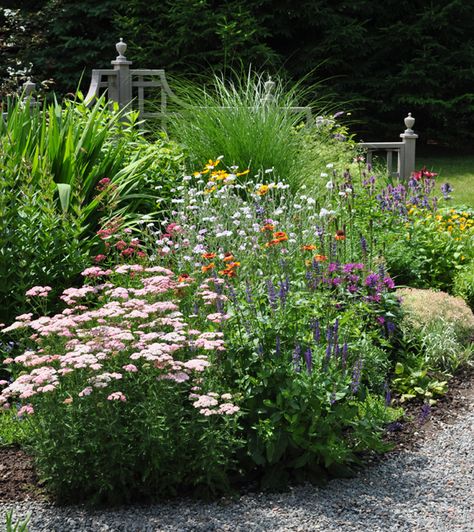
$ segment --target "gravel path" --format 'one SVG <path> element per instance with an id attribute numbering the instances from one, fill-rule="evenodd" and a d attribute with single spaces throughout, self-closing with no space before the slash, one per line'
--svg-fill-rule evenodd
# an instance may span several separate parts
<path id="1" fill-rule="evenodd" d="M 423 443 L 418 450 L 398 452 L 361 472 L 357 478 L 333 481 L 325 488 L 302 486 L 283 494 L 256 494 L 246 495 L 233 502 L 205 504 L 186 500 L 178 503 L 157 504 L 145 507 L 134 507 L 111 511 L 92 512 L 79 507 L 60 508 L 37 502 L 0 503 L 1 527 L 5 521 L 3 517 L 4 511 L 14 507 L 17 518 L 31 511 L 30 531 L 85 532 L 125 531 L 130 532 L 179 531 L 317 531 L 412 531 L 449 532 L 474 530 L 474 405 L 470 404 L 470 409 L 462 413 L 452 425 L 446 425 Z"/>

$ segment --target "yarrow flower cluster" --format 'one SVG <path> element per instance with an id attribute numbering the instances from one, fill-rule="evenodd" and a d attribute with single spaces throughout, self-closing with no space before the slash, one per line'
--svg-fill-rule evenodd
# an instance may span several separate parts
<path id="1" fill-rule="evenodd" d="M 147 267 L 137 264 L 123 264 L 104 272 L 100 267 L 90 267 L 83 272 L 84 277 L 93 279 L 104 276 L 109 279 L 105 284 L 65 290 L 61 297 L 69 306 L 59 314 L 34 318 L 32 314 L 24 314 L 2 332 L 30 329 L 36 347 L 4 361 L 8 366 L 23 368 L 23 372 L 11 383 L 5 381 L 0 396 L 0 405 L 8 409 L 13 401 L 21 400 L 36 401 L 46 394 L 54 394 L 58 402 L 68 406 L 89 397 L 104 397 L 111 402 L 124 403 L 134 400 L 133 382 L 173 382 L 177 384 L 197 382 L 202 390 L 206 372 L 212 365 L 208 354 L 225 350 L 223 335 L 220 331 L 202 331 L 189 327 L 180 311 L 174 296 L 177 289 L 187 285 L 179 282 L 172 271 L 160 266 Z M 208 305 L 222 304 L 228 298 L 209 289 L 214 279 L 210 279 L 201 286 L 200 295 Z M 224 393 L 219 408 L 211 410 L 213 414 L 229 414 L 237 412 L 237 408 Z M 218 324 L 229 317 L 220 311 L 208 314 L 208 320 Z M 19 411 L 19 415 L 31 415 L 35 411 L 33 405 L 25 405 Z M 38 295 L 47 292 L 49 287 L 34 287 L 29 294 Z M 72 382 L 84 384 L 73 393 Z"/>

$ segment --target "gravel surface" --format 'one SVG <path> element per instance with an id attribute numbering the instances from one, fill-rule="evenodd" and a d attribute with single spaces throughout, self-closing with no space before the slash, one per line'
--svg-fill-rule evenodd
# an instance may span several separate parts
<path id="1" fill-rule="evenodd" d="M 5 521 L 3 515 L 6 510 L 14 508 L 16 517 L 23 517 L 31 511 L 30 531 L 87 532 L 124 531 L 128 532 L 167 531 L 306 531 L 316 530 L 333 531 L 412 531 L 449 532 L 474 530 L 474 405 L 472 404 L 450 425 L 445 425 L 426 439 L 416 451 L 399 451 L 362 471 L 356 478 L 332 480 L 326 488 L 317 488 L 307 485 L 295 488 L 284 494 L 246 494 L 235 500 L 228 500 L 207 504 L 189 500 L 143 507 L 136 506 L 108 511 L 92 511 L 79 507 L 55 507 L 46 503 L 29 501 L 0 503 L 1 527 Z"/>

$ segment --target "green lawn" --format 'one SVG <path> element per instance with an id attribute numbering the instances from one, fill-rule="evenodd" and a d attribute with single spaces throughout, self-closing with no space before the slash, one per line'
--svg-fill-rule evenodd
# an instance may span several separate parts
<path id="1" fill-rule="evenodd" d="M 435 152 L 431 153 L 422 151 L 417 155 L 416 164 L 416 168 L 419 169 L 424 166 L 431 171 L 438 173 L 437 182 L 437 187 L 438 191 L 441 184 L 447 182 L 454 188 L 453 197 L 453 204 L 463 204 L 474 208 L 474 154 L 463 155 Z"/>

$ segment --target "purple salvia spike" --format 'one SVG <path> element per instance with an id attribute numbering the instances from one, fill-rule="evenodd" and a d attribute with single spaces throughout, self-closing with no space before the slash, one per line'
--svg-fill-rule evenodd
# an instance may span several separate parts
<path id="1" fill-rule="evenodd" d="M 312 371 L 312 353 L 311 348 L 308 347 L 305 352 L 304 355 L 305 360 L 307 369 L 310 374 Z"/>
<path id="2" fill-rule="evenodd" d="M 268 278 L 267 283 L 268 298 L 270 305 L 274 311 L 277 309 L 277 301 L 276 303 L 277 297 L 274 285 L 272 280 Z"/>
<path id="3" fill-rule="evenodd" d="M 301 345 L 298 343 L 295 347 L 293 354 L 293 363 L 295 371 L 300 372 L 301 370 L 301 365 L 300 360 L 301 362 Z"/>
<path id="4" fill-rule="evenodd" d="M 346 366 L 348 350 L 348 346 L 347 342 L 344 342 L 342 350 L 342 366 L 344 367 Z"/>

